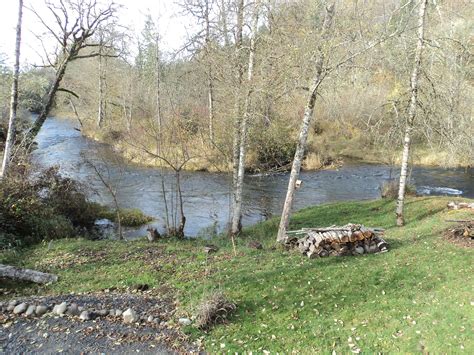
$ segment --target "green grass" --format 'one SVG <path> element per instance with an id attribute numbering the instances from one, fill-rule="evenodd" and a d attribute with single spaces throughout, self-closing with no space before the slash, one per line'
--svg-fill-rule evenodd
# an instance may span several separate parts
<path id="1" fill-rule="evenodd" d="M 56 241 L 51 245 L 42 245 L 15 253 L 0 253 L 0 262 L 25 266 L 56 273 L 60 276 L 60 282 L 44 287 L 25 285 L 17 291 L 21 294 L 95 291 L 113 287 L 124 288 L 141 282 L 158 287 L 165 285 L 171 288 L 178 301 L 178 315 L 189 315 L 203 295 L 216 288 L 222 289 L 238 306 L 237 312 L 227 324 L 216 326 L 206 334 L 188 326 L 185 330 L 194 339 L 201 337 L 208 352 L 299 352 L 304 353 L 325 352 L 350 352 L 349 340 L 364 352 L 413 352 L 417 351 L 474 353 L 473 323 L 474 315 L 473 297 L 474 250 L 452 245 L 442 237 L 442 231 L 450 225 L 445 220 L 472 217 L 472 213 L 464 211 L 447 211 L 447 198 L 409 198 L 407 205 L 407 225 L 401 229 L 394 226 L 394 201 L 346 202 L 303 209 L 292 218 L 292 229 L 308 226 L 324 226 L 351 222 L 387 228 L 386 237 L 392 248 L 389 253 L 356 257 L 335 257 L 309 260 L 294 252 L 273 248 L 278 220 L 272 220 L 247 229 L 238 242 L 238 257 L 233 257 L 231 244 L 224 238 L 214 240 L 221 250 L 207 258 L 202 249 L 203 241 L 185 241 L 167 240 L 151 245 L 143 241 L 130 242 L 71 240 Z M 246 248 L 249 239 L 258 239 L 265 245 L 264 251 Z"/>
<path id="2" fill-rule="evenodd" d="M 123 208 L 119 209 L 121 222 L 123 226 L 137 227 L 148 223 L 154 220 L 154 218 L 145 214 L 139 209 L 134 209 Z M 117 223 L 117 215 L 114 209 L 104 206 L 97 204 L 97 218 L 100 219 L 105 218 Z"/>

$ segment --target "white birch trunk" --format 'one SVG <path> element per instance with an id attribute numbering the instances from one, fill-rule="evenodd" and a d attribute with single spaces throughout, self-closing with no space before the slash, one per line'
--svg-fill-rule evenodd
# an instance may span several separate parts
<path id="1" fill-rule="evenodd" d="M 252 35 L 250 41 L 250 46 L 247 79 L 247 89 L 244 107 L 244 115 L 241 121 L 240 133 L 239 156 L 238 160 L 237 179 L 235 187 L 235 196 L 233 210 L 231 230 L 231 234 L 234 235 L 238 234 L 241 230 L 242 206 L 242 199 L 243 183 L 245 172 L 245 165 L 247 137 L 248 123 L 250 116 L 251 97 L 253 92 L 253 80 L 255 60 L 256 42 L 256 38 L 258 22 L 259 6 L 259 0 L 255 0 L 255 5 L 252 24 Z"/>
<path id="2" fill-rule="evenodd" d="M 413 68 L 410 82 L 411 90 L 411 96 L 406 124 L 401 168 L 399 188 L 396 212 L 398 226 L 403 226 L 404 222 L 404 203 L 408 169 L 408 165 L 411 140 L 411 133 L 413 129 L 418 99 L 418 78 L 420 70 L 424 43 L 424 33 L 426 9 L 428 0 L 421 0 L 420 3 L 418 23 L 418 37 Z"/>
<path id="3" fill-rule="evenodd" d="M 322 45 L 327 39 L 332 25 L 334 14 L 334 4 L 326 7 L 325 15 L 323 25 L 321 39 L 321 43 L 318 47 L 318 57 L 316 63 L 316 71 L 310 91 L 305 109 L 294 158 L 290 175 L 287 193 L 280 221 L 277 239 L 278 242 L 284 242 L 286 238 L 286 231 L 288 227 L 294 196 L 296 182 L 299 175 L 307 141 L 309 128 L 313 115 L 314 109 L 319 87 L 324 78 L 324 74 L 323 70 L 325 55 Z"/>
<path id="4" fill-rule="evenodd" d="M 235 59 L 235 64 L 237 67 L 236 89 L 234 94 L 236 98 L 235 105 L 235 116 L 234 127 L 232 163 L 233 163 L 232 170 L 232 202 L 230 214 L 231 227 L 234 219 L 234 209 L 236 202 L 236 197 L 239 163 L 239 156 L 240 150 L 239 150 L 241 138 L 241 89 L 243 78 L 243 67 L 241 57 L 242 57 L 243 37 L 243 30 L 244 0 L 239 0 L 238 5 L 237 12 L 236 42 L 234 55 Z M 231 233 L 232 227 L 230 231 Z"/>
<path id="5" fill-rule="evenodd" d="M 19 66 L 21 39 L 23 5 L 23 0 L 19 0 L 18 20 L 17 24 L 16 33 L 15 60 L 12 86 L 11 93 L 10 112 L 7 136 L 2 165 L 0 173 L 0 179 L 4 177 L 7 173 L 9 164 L 11 159 L 11 154 L 13 146 L 15 142 L 16 124 L 17 117 L 18 97 Z"/>

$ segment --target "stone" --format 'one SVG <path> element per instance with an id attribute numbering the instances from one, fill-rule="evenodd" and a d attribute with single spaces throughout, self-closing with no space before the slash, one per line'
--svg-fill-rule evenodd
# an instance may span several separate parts
<path id="1" fill-rule="evenodd" d="M 204 246 L 204 251 L 207 255 L 208 254 L 214 253 L 218 251 L 218 248 L 214 245 L 209 245 L 211 244 Z"/>
<path id="2" fill-rule="evenodd" d="M 260 250 L 263 249 L 263 245 L 260 242 L 256 241 L 251 241 L 248 243 L 248 247 L 254 249 Z"/>
<path id="3" fill-rule="evenodd" d="M 79 317 L 81 320 L 86 321 L 90 320 L 91 318 L 90 312 L 86 311 L 82 311 Z"/>
<path id="4" fill-rule="evenodd" d="M 104 309 L 102 310 L 100 310 L 96 312 L 95 313 L 99 316 L 103 317 L 108 315 L 109 313 L 109 311 Z"/>
<path id="5" fill-rule="evenodd" d="M 115 316 L 116 309 L 115 311 L 115 309 L 111 309 L 111 311 L 110 309 L 108 315 L 111 316 Z"/>
<path id="6" fill-rule="evenodd" d="M 151 315 L 147 317 L 147 321 L 149 322 L 153 322 L 154 319 L 153 316 L 152 317 Z"/>
<path id="7" fill-rule="evenodd" d="M 20 314 L 24 313 L 27 309 L 27 304 L 23 302 L 24 303 L 19 304 L 14 307 L 13 312 L 15 314 Z"/>
<path id="8" fill-rule="evenodd" d="M 18 305 L 18 301 L 17 300 L 13 300 L 9 302 L 7 307 L 7 311 L 13 311 L 14 308 Z"/>
<path id="9" fill-rule="evenodd" d="M 48 311 L 48 307 L 44 305 L 38 305 L 35 310 L 35 312 L 37 316 L 41 316 L 47 313 Z"/>
<path id="10" fill-rule="evenodd" d="M 139 320 L 139 318 L 136 312 L 130 308 L 129 307 L 122 315 L 124 324 L 125 323 L 133 323 Z"/>
<path id="11" fill-rule="evenodd" d="M 54 306 L 53 310 L 53 314 L 61 316 L 66 312 L 67 308 L 67 303 L 65 302 L 61 302 L 63 303 Z"/>
<path id="12" fill-rule="evenodd" d="M 68 308 L 67 310 L 67 314 L 73 316 L 79 316 L 81 312 L 80 313 L 79 308 L 77 304 L 76 303 L 72 303 Z"/>
<path id="13" fill-rule="evenodd" d="M 115 316 L 122 316 L 123 312 L 122 310 L 118 309 L 116 309 L 115 312 Z"/>
<path id="14" fill-rule="evenodd" d="M 186 326 L 191 325 L 192 321 L 188 318 L 179 318 L 178 323 L 184 326 Z"/>
<path id="15" fill-rule="evenodd" d="M 31 305 L 29 305 L 25 313 L 26 316 L 29 317 L 33 315 L 35 311 L 36 307 L 37 306 Z"/>
<path id="16" fill-rule="evenodd" d="M 359 246 L 355 248 L 355 252 L 358 254 L 364 254 L 364 248 L 360 246 Z"/>

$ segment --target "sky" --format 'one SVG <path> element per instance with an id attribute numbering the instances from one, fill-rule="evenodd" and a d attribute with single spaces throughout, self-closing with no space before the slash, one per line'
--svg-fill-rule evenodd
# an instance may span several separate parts
<path id="1" fill-rule="evenodd" d="M 118 15 L 119 23 L 127 26 L 133 30 L 137 34 L 141 31 L 146 14 L 150 14 L 154 19 L 158 20 L 160 33 L 162 37 L 162 47 L 168 50 L 177 50 L 185 41 L 190 21 L 180 14 L 180 7 L 176 4 L 175 0 L 114 0 L 114 2 L 123 6 L 119 11 Z M 14 55 L 15 35 L 15 31 L 18 13 L 18 0 L 0 0 L 0 53 L 5 54 L 8 59 L 7 63 L 11 64 Z M 44 31 L 42 26 L 31 12 L 25 8 L 23 14 L 22 40 L 21 53 L 21 63 L 36 64 L 40 64 L 41 60 L 38 53 L 42 53 L 42 48 L 34 34 L 39 34 Z M 44 0 L 24 0 L 25 7 L 32 7 L 40 12 L 44 7 Z"/>

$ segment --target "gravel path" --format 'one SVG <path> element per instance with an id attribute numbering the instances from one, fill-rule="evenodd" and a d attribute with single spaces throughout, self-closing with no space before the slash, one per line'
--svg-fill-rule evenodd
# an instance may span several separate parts
<path id="1" fill-rule="evenodd" d="M 72 295 L 52 297 L 35 297 L 18 299 L 19 302 L 25 302 L 29 304 L 39 304 L 54 305 L 62 302 L 73 303 L 92 311 L 132 308 L 142 319 L 133 324 L 124 324 L 121 316 L 104 315 L 88 321 L 80 321 L 78 317 L 66 316 L 55 316 L 50 312 L 39 318 L 28 318 L 22 315 L 18 316 L 6 310 L 0 313 L 0 354 L 35 353 L 99 354 L 104 353 L 123 354 L 138 353 L 168 354 L 198 352 L 196 347 L 188 343 L 179 330 L 168 325 L 168 321 L 173 314 L 174 310 L 173 304 L 168 300 L 146 295 L 122 294 L 93 294 L 89 295 Z M 154 322 L 146 321 L 149 316 L 153 316 Z"/>

